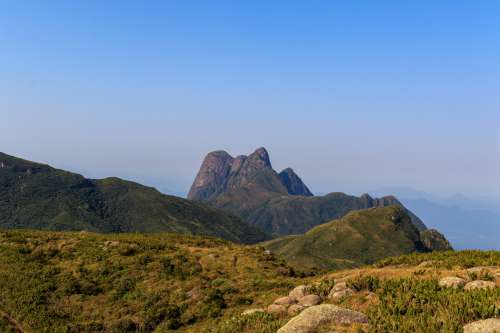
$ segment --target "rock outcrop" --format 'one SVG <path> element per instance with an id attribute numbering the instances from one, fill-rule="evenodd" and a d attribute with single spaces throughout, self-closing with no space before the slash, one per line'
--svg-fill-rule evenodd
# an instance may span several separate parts
<path id="1" fill-rule="evenodd" d="M 421 239 L 423 243 L 426 247 L 435 251 L 442 251 L 453 250 L 452 246 L 446 238 L 441 233 L 434 229 L 429 229 L 421 232 Z"/>
<path id="2" fill-rule="evenodd" d="M 280 172 L 279 175 L 280 179 L 287 189 L 289 194 L 292 195 L 309 196 L 313 196 L 312 192 L 308 188 L 303 182 L 297 174 L 291 168 L 287 168 Z"/>
<path id="3" fill-rule="evenodd" d="M 204 160 L 188 194 L 188 199 L 199 201 L 210 201 L 221 194 L 248 187 L 253 188 L 253 187 L 262 188 L 262 191 L 287 195 L 288 191 L 278 175 L 272 168 L 268 152 L 265 148 L 259 148 L 248 156 L 242 155 L 234 158 L 224 151 L 215 151 L 208 154 Z"/>
<path id="4" fill-rule="evenodd" d="M 195 179 L 187 198 L 199 200 L 200 201 L 204 201 L 221 192 L 225 189 L 226 183 L 233 164 L 234 158 L 224 151 L 215 151 L 208 154 L 205 158 L 198 174 Z"/>

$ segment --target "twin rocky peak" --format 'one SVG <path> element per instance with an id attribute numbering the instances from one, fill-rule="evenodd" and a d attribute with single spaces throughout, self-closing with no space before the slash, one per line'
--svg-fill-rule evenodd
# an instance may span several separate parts
<path id="1" fill-rule="evenodd" d="M 260 148 L 248 156 L 240 155 L 235 158 L 224 151 L 215 151 L 210 153 L 206 156 L 190 190 L 188 196 L 189 199 L 200 201 L 208 201 L 218 195 L 231 189 L 241 188 L 258 184 L 264 187 L 268 190 L 277 194 L 302 196 L 314 196 L 298 175 L 291 168 L 287 168 L 279 173 L 273 170 L 267 150 L 264 148 Z"/>

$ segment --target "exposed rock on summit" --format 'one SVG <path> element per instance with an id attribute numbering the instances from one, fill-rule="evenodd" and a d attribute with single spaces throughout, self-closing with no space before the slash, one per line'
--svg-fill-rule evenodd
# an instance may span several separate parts
<path id="1" fill-rule="evenodd" d="M 286 187 L 290 195 L 313 196 L 311 192 L 296 173 L 291 168 L 287 168 L 279 173 L 279 176 L 282 182 Z"/>
<path id="2" fill-rule="evenodd" d="M 314 196 L 298 175 L 290 167 L 278 173 L 273 169 L 268 152 L 265 148 L 260 148 L 247 156 L 242 155 L 234 158 L 224 151 L 216 151 L 208 154 L 205 158 L 197 176 L 188 194 L 188 199 L 204 202 L 212 206 L 229 211 L 251 224 L 275 236 L 303 233 L 320 224 L 342 217 L 351 211 L 375 207 L 385 207 L 395 205 L 404 207 L 393 195 L 380 198 L 373 198 L 366 194 L 360 197 L 352 196 L 342 193 L 331 193 L 324 196 Z M 422 232 L 427 229 L 423 222 L 415 215 L 407 210 L 413 224 Z"/>

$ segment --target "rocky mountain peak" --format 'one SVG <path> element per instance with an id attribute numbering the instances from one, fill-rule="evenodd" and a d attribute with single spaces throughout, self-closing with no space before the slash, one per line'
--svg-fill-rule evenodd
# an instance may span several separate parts
<path id="1" fill-rule="evenodd" d="M 296 174 L 292 168 L 287 168 L 282 171 L 278 174 L 283 184 L 287 189 L 289 194 L 292 195 L 313 196 L 313 195 L 306 185 L 303 182 L 300 177 Z"/>
<path id="2" fill-rule="evenodd" d="M 248 156 L 247 161 L 253 166 L 259 168 L 272 168 L 268 152 L 264 147 L 260 147 L 251 154 Z"/>
<path id="3" fill-rule="evenodd" d="M 223 190 L 227 181 L 227 178 L 230 172 L 234 158 L 225 151 L 215 151 L 208 154 L 205 158 L 189 192 L 188 197 L 189 199 L 198 200 L 206 200 Z"/>
<path id="4" fill-rule="evenodd" d="M 201 201 L 208 201 L 225 192 L 251 187 L 260 193 L 273 193 L 301 195 L 312 195 L 297 175 L 293 172 L 287 172 L 285 177 L 288 185 L 285 185 L 277 173 L 273 170 L 268 151 L 263 147 L 257 149 L 251 154 L 247 156 L 243 155 L 234 158 L 225 151 L 217 151 L 209 153 L 204 160 L 189 192 L 188 197 L 189 199 Z"/>

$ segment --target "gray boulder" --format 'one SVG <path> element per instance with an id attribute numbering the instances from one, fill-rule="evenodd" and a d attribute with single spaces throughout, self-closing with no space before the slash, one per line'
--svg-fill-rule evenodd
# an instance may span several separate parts
<path id="1" fill-rule="evenodd" d="M 467 282 L 463 279 L 458 277 L 452 276 L 448 276 L 450 277 L 445 277 L 439 280 L 438 284 L 442 287 L 452 288 L 456 288 L 463 287 L 466 283 Z"/>
<path id="2" fill-rule="evenodd" d="M 296 303 L 295 299 L 287 296 L 283 297 L 281 297 L 275 300 L 273 304 L 282 305 L 286 307 L 287 307 L 295 303 Z"/>
<path id="3" fill-rule="evenodd" d="M 500 332 L 500 319 L 494 318 L 489 318 L 491 319 L 482 320 L 473 322 L 468 324 L 463 327 L 464 331 L 464 333 L 491 333 Z"/>
<path id="4" fill-rule="evenodd" d="M 328 300 L 329 299 L 333 301 L 338 301 L 346 297 L 350 296 L 354 294 L 354 290 L 353 290 L 349 288 L 347 288 L 337 291 L 332 290 L 328 296 Z"/>
<path id="5" fill-rule="evenodd" d="M 329 304 L 322 304 L 307 308 L 277 331 L 277 333 L 313 333 L 317 331 L 320 326 L 328 324 L 340 324 L 363 323 L 368 323 L 368 318 L 362 313 L 354 311 Z"/>
<path id="6" fill-rule="evenodd" d="M 287 313 L 287 309 L 285 306 L 277 304 L 272 304 L 268 306 L 267 311 L 267 312 L 272 314 L 281 315 Z"/>
<path id="7" fill-rule="evenodd" d="M 465 290 L 484 289 L 494 289 L 496 285 L 495 282 L 489 281 L 475 280 L 477 281 L 473 281 L 466 284 L 464 288 Z"/>
<path id="8" fill-rule="evenodd" d="M 294 299 L 297 300 L 301 298 L 310 294 L 309 289 L 310 289 L 309 287 L 304 285 L 301 285 L 296 287 L 289 293 L 289 297 Z"/>
<path id="9" fill-rule="evenodd" d="M 303 297 L 298 300 L 299 304 L 302 305 L 306 307 L 312 306 L 320 304 L 322 300 L 320 296 L 312 294 Z"/>

